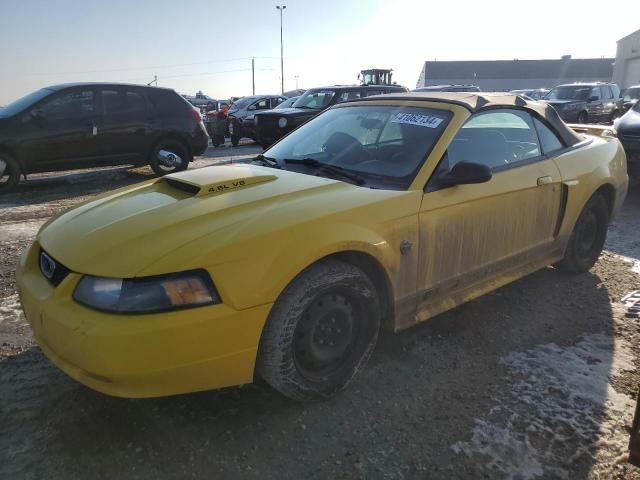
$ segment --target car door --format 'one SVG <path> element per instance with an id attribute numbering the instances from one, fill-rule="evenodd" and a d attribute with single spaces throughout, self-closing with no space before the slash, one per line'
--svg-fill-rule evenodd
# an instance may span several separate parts
<path id="1" fill-rule="evenodd" d="M 64 90 L 48 97 L 34 106 L 24 117 L 24 130 L 23 157 L 27 171 L 47 171 L 69 169 L 84 166 L 87 159 L 93 156 L 96 148 L 97 120 L 98 122 L 96 94 L 94 88 L 79 88 Z"/>
<path id="2" fill-rule="evenodd" d="M 597 86 L 592 88 L 589 97 L 587 105 L 587 109 L 590 121 L 599 121 L 603 116 L 603 107 L 601 87 Z"/>
<path id="3" fill-rule="evenodd" d="M 600 120 L 602 121 L 606 121 L 610 120 L 612 116 L 616 106 L 614 99 L 613 93 L 609 85 L 601 86 L 602 100 L 602 114 Z"/>
<path id="4" fill-rule="evenodd" d="M 153 128 L 158 121 L 154 116 L 151 104 L 143 90 L 132 87 L 111 86 L 102 88 L 100 92 L 102 107 L 102 113 L 98 127 L 97 142 L 99 146 L 97 154 L 96 163 L 107 165 L 138 163 L 145 163 L 147 155 L 151 147 Z"/>
<path id="5" fill-rule="evenodd" d="M 417 309 L 418 318 L 422 320 L 505 283 L 534 267 L 538 268 L 557 254 L 558 242 L 556 238 L 563 201 L 560 173 L 553 160 L 544 155 L 533 121 L 529 113 L 515 109 L 498 109 L 475 114 L 464 124 L 450 144 L 439 165 L 426 186 L 419 216 L 420 242 Z M 492 178 L 485 183 L 445 187 L 438 179 L 460 161 L 480 163 L 491 168 Z"/>

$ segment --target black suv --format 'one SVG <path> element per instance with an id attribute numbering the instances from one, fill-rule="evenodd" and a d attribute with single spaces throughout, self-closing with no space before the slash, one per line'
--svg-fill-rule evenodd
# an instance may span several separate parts
<path id="1" fill-rule="evenodd" d="M 18 182 L 20 174 L 66 170 L 99 166 L 126 165 L 140 166 L 149 164 L 158 175 L 186 169 L 193 156 L 202 154 L 207 149 L 208 137 L 200 113 L 186 100 L 171 89 L 133 85 L 97 83 L 59 85 L 40 89 L 0 109 L 0 192 L 9 190 Z"/>
<path id="2" fill-rule="evenodd" d="M 580 83 L 560 85 L 553 88 L 542 100 L 552 105 L 564 121 L 581 123 L 598 122 L 610 122 L 621 114 L 621 105 L 620 90 L 616 84 L 596 82 L 598 83 Z"/>
<path id="3" fill-rule="evenodd" d="M 322 111 L 336 104 L 364 97 L 381 94 L 407 92 L 408 88 L 396 85 L 369 85 L 367 86 L 337 86 L 309 89 L 289 108 L 259 113 L 255 113 L 254 120 L 255 140 L 265 149 L 283 136 L 304 123 Z"/>

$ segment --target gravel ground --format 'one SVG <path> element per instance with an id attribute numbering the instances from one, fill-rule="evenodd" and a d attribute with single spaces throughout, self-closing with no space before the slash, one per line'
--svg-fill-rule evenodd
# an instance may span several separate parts
<path id="1" fill-rule="evenodd" d="M 147 478 L 284 479 L 318 478 L 421 479 L 489 478 L 536 479 L 640 479 L 640 471 L 624 462 L 639 376 L 637 368 L 640 355 L 638 320 L 626 319 L 620 300 L 626 293 L 640 288 L 640 188 L 636 187 L 609 233 L 606 251 L 589 274 L 568 277 L 548 268 L 400 334 L 384 334 L 369 365 L 350 389 L 329 402 L 306 405 L 292 403 L 261 384 L 159 399 L 123 400 L 96 393 L 69 379 L 47 361 L 33 341 L 15 293 L 14 270 L 19 255 L 48 217 L 97 193 L 152 177 L 149 169 L 112 169 L 34 176 L 15 193 L 0 198 L 0 478 L 51 479 Z M 192 168 L 229 161 L 230 148 L 220 148 L 198 158 Z M 236 161 L 261 151 L 252 145 L 232 150 Z"/>

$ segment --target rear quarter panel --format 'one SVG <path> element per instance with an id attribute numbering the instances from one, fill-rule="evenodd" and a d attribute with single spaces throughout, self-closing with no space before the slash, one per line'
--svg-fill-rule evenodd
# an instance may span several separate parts
<path id="1" fill-rule="evenodd" d="M 555 161 L 560 171 L 566 194 L 566 204 L 564 218 L 559 231 L 559 236 L 568 239 L 579 215 L 589 198 L 599 189 L 606 186 L 612 187 L 614 192 L 613 203 L 610 208 L 613 217 L 622 205 L 626 196 L 628 185 L 628 180 L 625 153 L 619 141 L 615 138 L 604 138 L 585 135 L 586 140 L 575 148 L 569 150 L 556 157 Z"/>

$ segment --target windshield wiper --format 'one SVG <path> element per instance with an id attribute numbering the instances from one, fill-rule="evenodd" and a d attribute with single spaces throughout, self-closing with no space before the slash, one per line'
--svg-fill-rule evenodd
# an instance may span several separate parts
<path id="1" fill-rule="evenodd" d="M 267 157 L 262 154 L 258 154 L 252 161 L 252 163 L 255 162 L 259 162 L 263 165 L 268 167 L 280 169 L 282 168 L 277 160 L 273 159 L 274 158 Z"/>
<path id="2" fill-rule="evenodd" d="M 363 178 L 355 174 L 350 173 L 344 170 L 343 168 L 329 164 L 324 163 L 312 158 L 304 158 L 302 159 L 284 159 L 285 164 L 300 164 L 329 172 L 349 180 L 356 185 L 363 185 L 367 182 Z"/>

